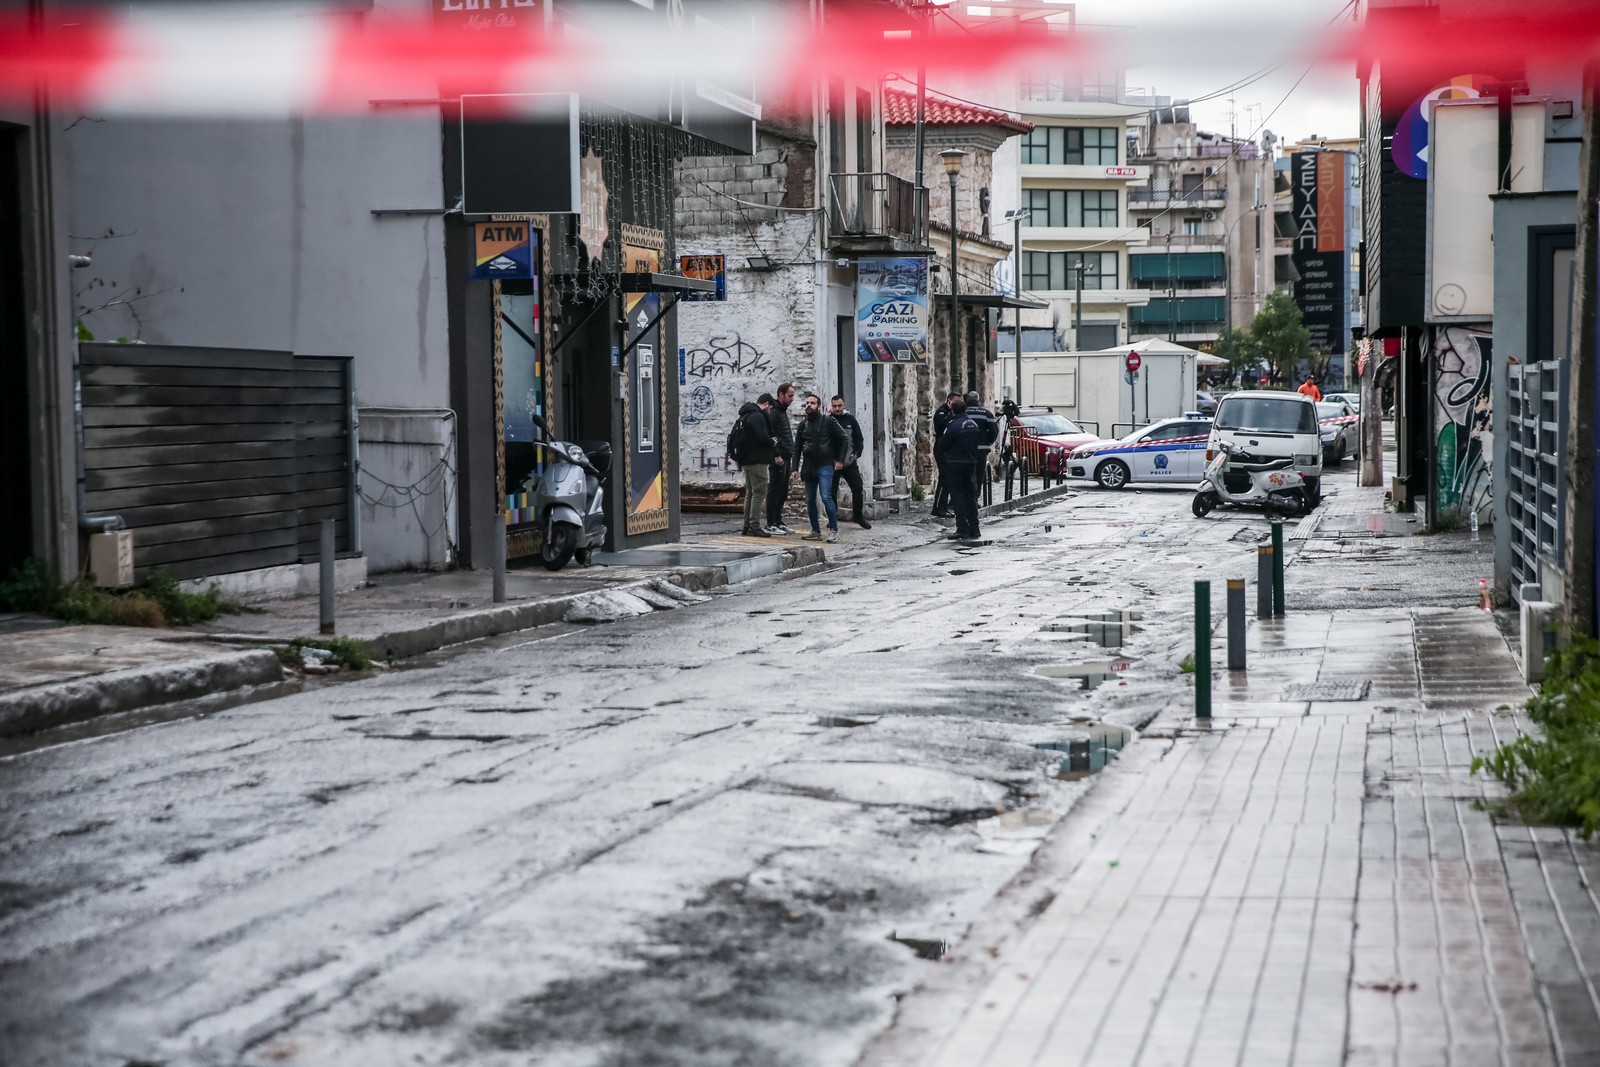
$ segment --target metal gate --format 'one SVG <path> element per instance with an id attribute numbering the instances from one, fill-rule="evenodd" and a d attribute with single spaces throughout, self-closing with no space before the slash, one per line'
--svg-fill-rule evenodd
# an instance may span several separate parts
<path id="1" fill-rule="evenodd" d="M 120 515 L 134 534 L 135 573 L 140 581 L 158 567 L 181 579 L 305 562 L 316 556 L 320 520 L 335 520 L 337 549 L 344 554 L 360 549 L 354 498 L 356 443 L 351 359 L 267 351 L 175 346 L 86 343 L 80 346 L 85 501 L 89 515 Z"/>
<path id="2" fill-rule="evenodd" d="M 1559 571 L 1564 557 L 1565 429 L 1566 364 L 1564 360 L 1507 366 L 1506 471 L 1502 490 L 1506 500 L 1505 514 L 1509 527 L 1510 585 L 1513 591 L 1522 583 L 1541 583 L 1541 562 Z"/>

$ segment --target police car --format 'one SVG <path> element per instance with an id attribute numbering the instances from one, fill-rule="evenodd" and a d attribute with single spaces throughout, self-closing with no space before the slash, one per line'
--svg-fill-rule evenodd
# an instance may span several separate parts
<path id="1" fill-rule="evenodd" d="M 1070 477 L 1090 479 L 1107 489 L 1119 489 L 1131 482 L 1163 482 L 1189 487 L 1199 482 L 1205 463 L 1205 452 L 1212 421 L 1192 412 L 1181 417 L 1164 419 L 1135 431 L 1117 440 L 1096 442 L 1074 450 L 1069 457 L 1067 472 Z"/>

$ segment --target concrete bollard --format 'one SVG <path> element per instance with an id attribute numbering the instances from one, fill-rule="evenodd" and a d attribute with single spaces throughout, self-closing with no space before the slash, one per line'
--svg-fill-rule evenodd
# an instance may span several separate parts
<path id="1" fill-rule="evenodd" d="M 319 540 L 319 570 L 320 618 L 319 633 L 326 635 L 336 633 L 335 606 L 335 522 L 331 518 L 320 521 Z"/>
<path id="2" fill-rule="evenodd" d="M 1244 579 L 1228 579 L 1227 584 L 1227 606 L 1228 670 L 1246 670 L 1245 631 L 1246 627 L 1245 584 Z"/>
<path id="3" fill-rule="evenodd" d="M 1284 567 L 1283 523 L 1274 521 L 1271 525 L 1273 558 L 1273 616 L 1284 617 L 1285 611 Z"/>
<path id="4" fill-rule="evenodd" d="M 1273 548 L 1269 545 L 1258 546 L 1257 617 L 1270 619 L 1273 614 L 1272 596 L 1273 576 Z"/>
<path id="5" fill-rule="evenodd" d="M 502 603 L 506 601 L 507 544 L 507 527 L 503 516 L 497 516 L 492 565 L 492 598 L 494 603 Z"/>
<path id="6" fill-rule="evenodd" d="M 1195 643 L 1194 656 L 1195 678 L 1195 718 L 1209 720 L 1211 716 L 1211 694 L 1210 643 L 1211 633 L 1210 610 L 1210 581 L 1198 579 L 1195 583 Z"/>

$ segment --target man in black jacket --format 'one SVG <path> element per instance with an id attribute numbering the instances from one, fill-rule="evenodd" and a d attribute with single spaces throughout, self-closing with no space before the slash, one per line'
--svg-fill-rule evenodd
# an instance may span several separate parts
<path id="1" fill-rule="evenodd" d="M 864 448 L 864 437 L 859 423 L 854 416 L 847 412 L 842 396 L 835 395 L 831 401 L 831 416 L 848 434 L 850 441 L 850 449 L 844 465 L 834 478 L 832 491 L 836 508 L 840 483 L 845 482 L 852 492 L 852 520 L 863 529 L 871 529 L 871 524 L 864 516 L 865 490 L 857 462 Z"/>
<path id="2" fill-rule="evenodd" d="M 770 468 L 770 480 L 766 505 L 766 528 L 769 533 L 788 534 L 794 532 L 782 522 L 784 505 L 788 496 L 791 473 L 790 456 L 794 449 L 793 428 L 786 413 L 795 395 L 794 385 L 784 382 L 776 390 L 774 403 L 766 413 L 771 431 L 770 436 L 776 441 L 776 455 Z"/>
<path id="3" fill-rule="evenodd" d="M 977 539 L 979 535 L 976 493 L 975 471 L 985 445 L 979 424 L 966 414 L 965 401 L 959 397 L 951 403 L 953 417 L 935 446 L 935 455 L 945 470 L 956 522 L 955 537 L 963 539 Z"/>
<path id="4" fill-rule="evenodd" d="M 975 390 L 966 393 L 964 399 L 966 415 L 976 423 L 983 441 L 981 452 L 978 462 L 974 470 L 974 479 L 987 479 L 993 447 L 999 436 L 999 422 L 991 412 L 981 404 L 979 395 Z M 981 487 L 982 481 L 975 481 L 975 485 Z"/>
<path id="5" fill-rule="evenodd" d="M 747 402 L 740 408 L 739 417 L 743 425 L 744 442 L 739 460 L 744 473 L 745 489 L 743 535 L 764 538 L 772 537 L 764 528 L 766 503 L 770 481 L 770 468 L 777 453 L 777 440 L 772 436 L 767 414 L 775 400 L 770 394 L 762 393 L 754 404 Z"/>
<path id="6" fill-rule="evenodd" d="M 931 513 L 934 518 L 947 517 L 949 504 L 949 489 L 943 463 L 938 458 L 939 453 L 937 443 L 953 417 L 952 404 L 962 396 L 958 393 L 953 391 L 947 394 L 946 401 L 934 412 L 933 421 L 934 454 L 938 472 L 938 476 Z"/>
<path id="7" fill-rule="evenodd" d="M 820 398 L 814 394 L 807 394 L 804 409 L 805 413 L 795 437 L 793 464 L 799 465 L 804 484 L 811 532 L 802 537 L 806 540 L 822 540 L 816 499 L 820 494 L 826 514 L 828 529 L 826 539 L 829 543 L 838 541 L 837 512 L 832 490 L 834 477 L 849 453 L 849 441 L 841 424 L 822 411 Z"/>

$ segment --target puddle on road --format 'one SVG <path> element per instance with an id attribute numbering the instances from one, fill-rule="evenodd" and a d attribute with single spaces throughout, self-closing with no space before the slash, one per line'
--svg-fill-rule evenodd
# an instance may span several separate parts
<path id="1" fill-rule="evenodd" d="M 1117 670 L 1126 669 L 1127 664 L 1105 660 L 1099 661 L 1044 665 L 1036 668 L 1034 672 L 1043 677 L 1076 681 L 1080 690 L 1092 690 L 1107 682 L 1118 680 L 1120 676 Z"/>
<path id="2" fill-rule="evenodd" d="M 1033 747 L 1040 750 L 1065 753 L 1054 776 L 1062 780 L 1076 780 L 1101 771 L 1117 756 L 1132 736 L 1132 731 L 1124 727 L 1103 723 L 1085 727 L 1086 737 L 1059 742 L 1035 743 Z"/>
<path id="3" fill-rule="evenodd" d="M 912 949 L 919 958 L 927 960 L 937 960 L 946 954 L 951 946 L 946 940 L 902 937 L 892 933 L 888 939 Z"/>
<path id="4" fill-rule="evenodd" d="M 1104 648 L 1121 648 L 1134 631 L 1134 623 L 1142 617 L 1141 612 L 1126 610 L 1116 611 L 1084 612 L 1063 617 L 1041 626 L 1041 632 L 1082 636 Z"/>
<path id="5" fill-rule="evenodd" d="M 872 725 L 877 719 L 861 719 L 839 716 L 821 716 L 814 721 L 816 726 L 831 728 L 857 728 Z"/>

